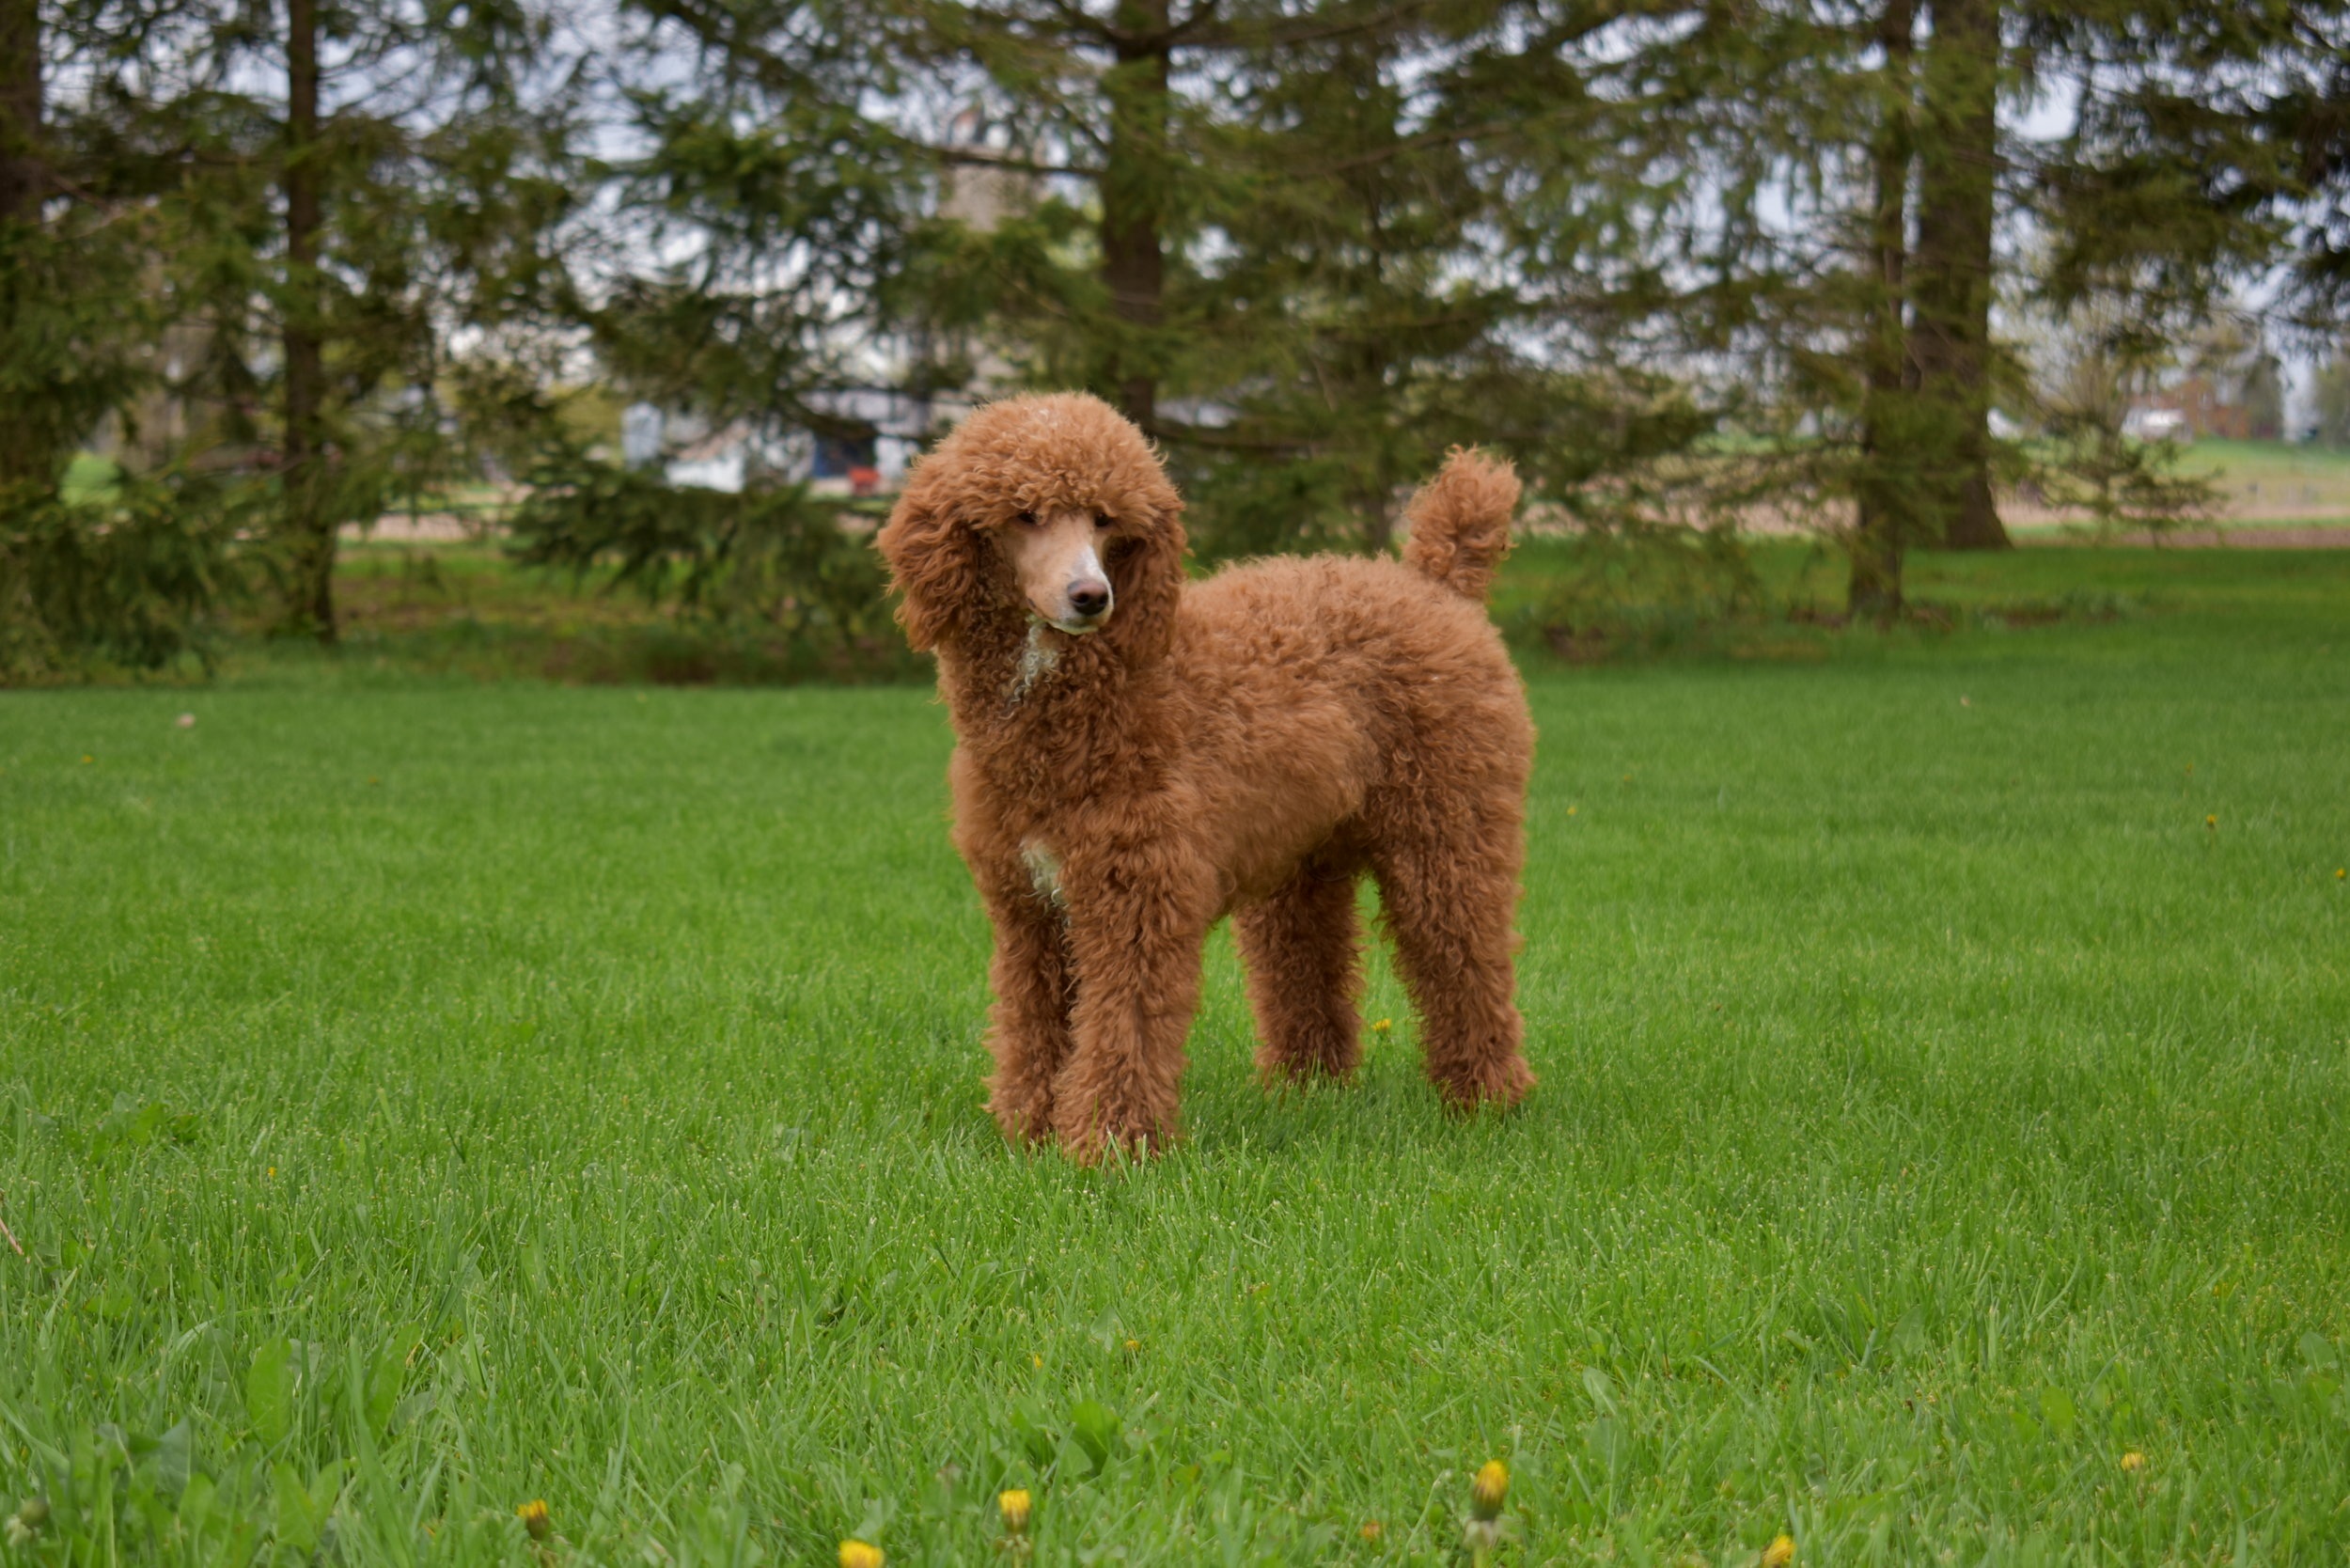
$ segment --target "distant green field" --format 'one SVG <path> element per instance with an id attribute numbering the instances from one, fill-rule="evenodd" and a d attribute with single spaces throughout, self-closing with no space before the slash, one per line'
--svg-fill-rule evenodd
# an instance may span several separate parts
<path id="1" fill-rule="evenodd" d="M 2182 473 L 2210 477 L 2220 494 L 2219 521 L 2230 527 L 2258 528 L 2309 524 L 2350 525 L 2350 449 L 2276 442 L 2233 441 L 2205 437 L 2182 448 L 2179 463 Z"/>
<path id="2" fill-rule="evenodd" d="M 2228 471 L 2254 478 L 2323 478 L 2350 480 L 2350 448 L 2270 441 L 2244 441 L 2207 437 L 2184 446 L 2181 466 L 2192 472 Z"/>
<path id="3" fill-rule="evenodd" d="M 352 656 L 255 655 L 214 687 L 0 693 L 0 1214 L 27 1256 L 0 1250 L 0 1513 L 39 1497 L 1 1553 L 9 1562 L 823 1564 L 854 1535 L 902 1564 L 994 1561 L 997 1487 L 1031 1487 L 1041 1563 L 1458 1562 L 1471 1470 L 1509 1461 L 1510 1561 L 1748 1564 L 1782 1531 L 1803 1562 L 2343 1562 L 2350 1544 L 2350 554 L 2048 551 L 1919 561 L 1914 588 L 1939 602 L 2104 604 L 2113 619 L 1828 636 L 1781 656 L 1528 670 L 1540 732 L 1520 976 L 1539 1090 L 1515 1116 L 1455 1121 L 1418 1076 L 1409 1011 L 1381 962 L 1365 1003 L 1380 1032 L 1356 1087 L 1268 1095 L 1254 1081 L 1237 967 L 1220 933 L 1192 1047 L 1187 1144 L 1142 1169 L 1086 1171 L 1005 1150 L 981 1108 L 984 923 L 945 838 L 946 717 L 923 689 L 678 690 L 436 680 Z M 515 1511 L 540 1497 L 553 1528 L 541 1557 Z"/>

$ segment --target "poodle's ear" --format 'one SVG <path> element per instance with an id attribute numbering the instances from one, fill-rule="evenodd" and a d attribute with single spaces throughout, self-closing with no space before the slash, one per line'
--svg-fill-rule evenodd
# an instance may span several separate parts
<path id="1" fill-rule="evenodd" d="M 1171 646 L 1175 614 L 1184 577 L 1185 531 L 1183 525 L 1183 503 L 1171 486 L 1162 482 L 1163 494 L 1152 497 L 1150 523 L 1114 549 L 1106 564 L 1114 590 L 1116 610 L 1101 635 L 1123 650 L 1130 662 L 1146 662 L 1165 655 Z"/>
<path id="2" fill-rule="evenodd" d="M 892 589 L 901 597 L 896 615 L 915 651 L 931 651 L 945 641 L 983 591 L 984 558 L 978 527 L 957 516 L 948 501 L 949 489 L 934 457 L 918 464 L 875 542 L 888 564 Z"/>

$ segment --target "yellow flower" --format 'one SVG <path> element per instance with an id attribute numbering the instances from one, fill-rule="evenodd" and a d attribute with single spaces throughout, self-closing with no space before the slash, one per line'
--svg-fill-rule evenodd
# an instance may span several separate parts
<path id="1" fill-rule="evenodd" d="M 2338 868 L 2335 873 L 2337 880 L 2342 880 L 2350 877 L 2350 868 Z"/>
<path id="2" fill-rule="evenodd" d="M 1510 1476 L 1505 1465 L 1497 1458 L 1486 1462 L 1478 1471 L 1473 1479 L 1471 1490 L 1472 1510 L 1479 1520 L 1491 1520 L 1497 1517 L 1503 1509 L 1510 1484 Z"/>
<path id="3" fill-rule="evenodd" d="M 1042 1371 L 1044 1364 L 1041 1353 L 1032 1353 L 1031 1360 L 1034 1370 Z"/>
<path id="4" fill-rule="evenodd" d="M 2126 1472 L 2135 1472 L 2142 1469 L 2147 1462 L 2142 1452 L 2134 1450 L 2123 1453 L 2120 1462 L 2121 1467 Z"/>
<path id="5" fill-rule="evenodd" d="M 998 1502 L 1004 1529 L 1007 1534 L 1015 1537 L 1025 1533 L 1030 1518 L 1032 1500 L 1029 1492 L 1024 1489 L 1010 1489 L 999 1494 Z"/>
<path id="6" fill-rule="evenodd" d="M 1385 1033 L 1390 1030 L 1392 1027 L 1392 1020 L 1388 1018 L 1382 1018 L 1372 1022 L 1370 1027 L 1373 1032 Z"/>
<path id="7" fill-rule="evenodd" d="M 1785 1568 L 1794 1559 L 1795 1546 L 1791 1537 L 1781 1533 L 1774 1539 L 1763 1551 L 1760 1560 L 1762 1568 Z"/>
<path id="8" fill-rule="evenodd" d="M 1566 814 L 1570 816 L 1577 814 L 1577 807 L 1571 805 L 1567 809 Z"/>
<path id="9" fill-rule="evenodd" d="M 853 1539 L 841 1542 L 838 1550 L 838 1568 L 884 1568 L 885 1555 L 879 1548 L 864 1542 Z"/>
<path id="10" fill-rule="evenodd" d="M 1361 1539 L 1367 1542 L 1376 1542 L 1382 1537 L 1384 1528 L 1380 1520 L 1372 1519 L 1365 1522 L 1360 1526 L 1358 1532 Z"/>
<path id="11" fill-rule="evenodd" d="M 84 754 L 81 758 L 82 764 L 90 764 L 94 762 L 94 756 L 87 754 Z"/>
<path id="12" fill-rule="evenodd" d="M 1128 1338 L 1122 1341 L 1122 1348 L 1128 1355 L 1138 1353 L 1141 1347 L 1137 1339 Z"/>
<path id="13" fill-rule="evenodd" d="M 543 1499 L 534 1499 L 518 1507 L 516 1512 L 530 1538 L 542 1543 L 551 1534 L 551 1524 L 548 1507 Z"/>
<path id="14" fill-rule="evenodd" d="M 2207 828 L 2216 828 L 2217 824 L 2217 819 L 2216 815 L 2207 815 L 2205 819 L 2205 824 Z"/>

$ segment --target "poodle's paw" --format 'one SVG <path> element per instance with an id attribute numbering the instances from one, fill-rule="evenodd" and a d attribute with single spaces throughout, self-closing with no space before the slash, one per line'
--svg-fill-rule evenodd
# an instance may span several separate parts
<path id="1" fill-rule="evenodd" d="M 1055 1134 L 1053 1100 L 1049 1087 L 1035 1089 L 995 1083 L 992 1087 L 988 1108 L 1007 1139 L 1016 1145 L 1032 1145 L 1049 1140 Z"/>
<path id="2" fill-rule="evenodd" d="M 1136 1109 L 1096 1104 L 1080 1114 L 1073 1114 L 1073 1107 L 1064 1105 L 1058 1118 L 1061 1150 L 1074 1162 L 1087 1167 L 1111 1160 L 1138 1161 L 1166 1151 L 1175 1139 L 1170 1118 L 1153 1116 Z"/>
<path id="3" fill-rule="evenodd" d="M 1518 1104 L 1534 1086 L 1537 1080 L 1522 1056 L 1514 1053 L 1465 1065 L 1446 1074 L 1437 1084 L 1448 1102 L 1457 1108 L 1470 1112 L 1485 1106 L 1505 1110 Z"/>
<path id="4" fill-rule="evenodd" d="M 1358 1043 L 1342 1036 L 1320 1040 L 1285 1042 L 1279 1046 L 1262 1045 L 1255 1056 L 1261 1080 L 1268 1090 L 1324 1081 L 1345 1083 L 1353 1079 L 1361 1056 Z"/>

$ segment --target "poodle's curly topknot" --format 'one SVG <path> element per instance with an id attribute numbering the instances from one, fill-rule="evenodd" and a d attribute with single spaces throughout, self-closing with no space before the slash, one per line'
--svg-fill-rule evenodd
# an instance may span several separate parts
<path id="1" fill-rule="evenodd" d="M 933 650 L 960 745 L 951 766 L 956 837 L 995 931 L 990 1108 L 1012 1138 L 1057 1137 L 1077 1158 L 1158 1148 L 1178 1132 L 1178 1089 L 1206 931 L 1223 914 L 1234 916 L 1268 1076 L 1349 1075 L 1359 1058 L 1357 877 L 1375 877 L 1401 972 L 1418 1007 L 1428 1075 L 1455 1105 L 1512 1104 L 1532 1085 L 1512 996 L 1512 932 L 1533 735 L 1521 684 L 1479 602 L 1504 550 L 1518 485 L 1504 463 L 1460 451 L 1413 503 L 1406 561 L 1326 557 L 1262 561 L 1187 584 L 1180 501 L 1140 432 L 1095 399 L 1066 395 L 1009 400 L 977 412 L 917 467 L 881 538 L 911 641 Z M 996 541 L 1027 515 L 1095 508 L 1117 609 L 1094 635 L 1072 637 L 1030 613 Z"/>

